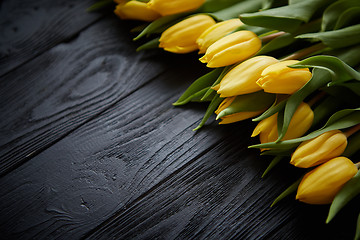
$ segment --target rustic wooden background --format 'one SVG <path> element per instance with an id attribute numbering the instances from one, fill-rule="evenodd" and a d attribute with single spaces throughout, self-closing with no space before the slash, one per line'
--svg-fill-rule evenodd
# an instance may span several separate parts
<path id="1" fill-rule="evenodd" d="M 136 23 L 120 21 L 109 10 L 93 13 L 84 11 L 95 1 L 49 0 L 6 0 L 0 2 L 0 115 L 0 239 L 352 239 L 355 227 L 356 204 L 349 206 L 329 225 L 324 225 L 329 206 L 311 206 L 294 201 L 294 195 L 269 209 L 271 202 L 289 185 L 297 179 L 299 172 L 285 163 L 262 180 L 261 176 L 270 159 L 259 156 L 259 152 L 246 146 L 258 141 L 249 137 L 255 125 L 250 121 L 219 127 L 213 119 L 197 133 L 191 131 L 200 121 L 206 108 L 205 104 L 192 104 L 176 108 L 171 105 L 193 80 L 207 72 L 206 68 L 198 62 L 196 54 L 176 55 L 154 50 L 140 53 L 135 51 L 139 43 L 133 42 L 130 30 Z"/>

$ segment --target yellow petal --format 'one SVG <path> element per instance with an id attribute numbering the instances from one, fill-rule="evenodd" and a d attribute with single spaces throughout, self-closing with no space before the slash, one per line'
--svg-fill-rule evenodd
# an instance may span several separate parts
<path id="1" fill-rule="evenodd" d="M 345 157 L 338 157 L 332 159 L 325 163 L 319 166 L 305 175 L 302 180 L 298 188 L 296 199 L 306 203 L 313 204 L 330 204 L 333 200 L 335 196 L 342 187 L 348 181 L 356 174 L 358 170 L 351 160 Z"/>
<path id="2" fill-rule="evenodd" d="M 282 62 L 276 63 L 265 68 L 262 73 L 260 78 L 256 82 L 260 87 L 264 89 L 265 92 L 283 94 L 291 94 L 295 92 L 305 85 L 311 78 L 312 76 L 311 72 L 307 68 L 301 69 L 293 69 L 286 66 L 294 64 L 298 62 L 297 60 L 288 60 Z"/>
<path id="3" fill-rule="evenodd" d="M 323 163 L 333 158 L 340 156 L 344 151 L 347 145 L 347 139 L 345 134 L 338 130 L 334 130 L 332 131 L 326 132 L 315 138 L 304 142 L 299 145 L 292 155 L 290 163 L 297 167 L 306 168 L 312 167 Z"/>
<path id="4" fill-rule="evenodd" d="M 163 32 L 159 40 L 159 47 L 165 50 L 170 51 L 176 53 L 185 53 L 193 51 L 197 49 L 196 39 L 201 35 L 201 33 L 211 26 L 215 24 L 215 21 L 210 16 L 203 14 L 199 14 L 188 18 L 174 25 Z"/>
<path id="5" fill-rule="evenodd" d="M 197 39 L 197 43 L 199 48 L 199 54 L 201 53 L 205 53 L 208 47 L 221 38 L 225 36 L 233 31 L 242 25 L 242 22 L 238 19 L 231 19 L 229 20 L 223 21 L 216 24 L 212 26 L 202 33 L 200 37 Z"/>
<path id="6" fill-rule="evenodd" d="M 148 6 L 152 9 L 158 12 L 163 16 L 186 12 L 194 10 L 200 7 L 205 1 L 206 0 L 151 0 L 148 2 Z"/>
<path id="7" fill-rule="evenodd" d="M 261 41 L 256 34 L 250 31 L 239 31 L 228 35 L 220 39 L 214 43 L 207 49 L 206 54 L 199 60 L 204 63 L 208 63 L 207 66 L 213 68 L 217 67 L 221 67 L 233 64 L 244 60 L 250 57 L 256 53 L 261 47 Z"/>
<path id="8" fill-rule="evenodd" d="M 298 107 L 293 116 L 291 120 L 287 131 L 283 139 L 283 140 L 287 140 L 297 138 L 303 136 L 310 128 L 313 122 L 314 117 L 314 113 L 309 105 L 303 102 Z"/>
<path id="9" fill-rule="evenodd" d="M 263 110 L 259 110 L 261 111 L 251 112 L 242 112 L 229 115 L 226 116 L 222 118 L 221 117 L 222 121 L 218 124 L 227 124 L 236 122 L 251 118 L 257 116 L 263 112 L 265 111 Z"/>
<path id="10" fill-rule="evenodd" d="M 125 2 L 127 1 L 123 1 L 117 5 L 114 11 L 114 13 L 122 19 L 140 20 L 145 21 L 153 21 L 161 17 L 160 14 L 153 10 L 148 7 L 146 3 L 141 2 L 137 1 L 131 1 Z"/>
<path id="11" fill-rule="evenodd" d="M 229 71 L 220 82 L 220 86 L 217 92 L 223 97 L 227 97 L 245 94 L 256 92 L 261 90 L 262 88 L 256 84 L 257 79 L 259 78 L 263 70 L 268 66 L 279 61 L 273 57 L 265 56 L 258 56 L 249 59 L 238 65 Z"/>

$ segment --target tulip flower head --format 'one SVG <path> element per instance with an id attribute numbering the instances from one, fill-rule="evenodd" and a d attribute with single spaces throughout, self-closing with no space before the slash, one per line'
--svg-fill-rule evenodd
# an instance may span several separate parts
<path id="1" fill-rule="evenodd" d="M 229 98 L 225 98 L 218 108 L 214 113 L 218 115 L 217 117 L 216 119 L 219 119 L 219 117 L 222 121 L 218 124 L 227 124 L 236 122 L 251 118 L 257 116 L 266 110 L 264 109 L 257 111 L 240 112 L 224 116 L 219 115 L 222 111 L 229 107 L 236 97 L 231 97 Z"/>
<path id="2" fill-rule="evenodd" d="M 116 7 L 114 11 L 115 14 L 122 19 L 138 20 L 145 21 L 153 21 L 162 16 L 157 12 L 149 8 L 146 3 L 132 0 L 133 1 L 118 1 L 118 5 Z"/>
<path id="3" fill-rule="evenodd" d="M 347 145 L 347 138 L 345 134 L 339 130 L 334 130 L 332 131 L 326 132 L 315 138 L 310 140 L 306 141 L 299 145 L 292 155 L 290 163 L 297 167 L 306 168 L 312 167 L 323 163 L 333 158 L 340 156 L 344 151 Z"/>
<path id="4" fill-rule="evenodd" d="M 222 97 L 228 97 L 245 94 L 251 93 L 262 90 L 262 89 L 256 82 L 259 77 L 264 69 L 272 64 L 276 63 L 279 61 L 273 57 L 267 56 L 256 56 L 245 61 L 241 63 L 229 71 L 224 77 L 221 81 L 217 93 Z"/>
<path id="5" fill-rule="evenodd" d="M 227 66 L 233 64 L 240 62 L 256 54 L 260 49 L 262 44 L 260 38 L 254 33 L 250 31 L 239 31 L 230 34 L 220 39 L 214 43 L 207 49 L 206 54 L 199 60 L 204 63 L 207 63 L 207 67 L 212 68 Z"/>
<path id="6" fill-rule="evenodd" d="M 199 54 L 205 53 L 208 47 L 218 40 L 230 33 L 239 27 L 244 24 L 239 20 L 241 19 L 232 19 L 224 21 L 223 21 L 216 24 L 210 27 L 202 33 L 200 37 L 197 39 L 197 43 L 199 48 Z"/>
<path id="7" fill-rule="evenodd" d="M 291 120 L 287 131 L 284 137 L 283 136 L 283 140 L 287 140 L 297 138 L 302 136 L 311 126 L 314 118 L 314 114 L 309 105 L 305 103 L 301 103 L 295 112 Z M 277 140 L 278 136 L 277 117 L 278 113 L 273 115 L 259 122 L 259 123 L 254 130 L 252 134 L 252 137 L 259 135 L 260 137 L 260 142 L 263 143 L 273 142 Z"/>
<path id="8" fill-rule="evenodd" d="M 356 174 L 358 170 L 351 160 L 345 157 L 338 157 L 332 159 L 325 163 L 319 166 L 305 175 L 302 180 L 298 188 L 296 198 L 300 201 L 311 204 L 330 204 L 333 200 L 336 195 L 340 190 L 346 182 L 347 182 Z"/>
<path id="9" fill-rule="evenodd" d="M 148 6 L 153 10 L 159 13 L 163 16 L 169 15 L 186 12 L 194 10 L 200 7 L 205 1 L 206 0 L 151 0 L 148 2 Z"/>
<path id="10" fill-rule="evenodd" d="M 287 67 L 298 62 L 297 60 L 287 60 L 269 66 L 263 70 L 261 76 L 258 80 L 257 83 L 260 87 L 264 89 L 265 92 L 283 94 L 292 94 L 298 90 L 302 87 L 311 79 L 312 75 L 308 68 L 298 69 L 291 68 Z"/>
<path id="11" fill-rule="evenodd" d="M 203 14 L 199 14 L 188 18 L 172 26 L 163 32 L 159 40 L 159 47 L 167 51 L 175 53 L 188 53 L 194 51 L 198 49 L 198 45 L 196 43 L 197 38 L 208 28 L 215 24 L 214 19 L 207 15 Z"/>

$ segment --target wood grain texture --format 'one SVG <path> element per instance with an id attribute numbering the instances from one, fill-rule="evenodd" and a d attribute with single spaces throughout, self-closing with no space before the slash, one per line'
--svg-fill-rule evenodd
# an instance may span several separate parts
<path id="1" fill-rule="evenodd" d="M 354 232 L 356 215 L 353 211 L 360 208 L 355 206 L 356 200 L 335 223 L 326 226 L 324 223 L 327 211 L 327 206 L 311 206 L 296 203 L 293 197 L 280 203 L 276 207 L 270 208 L 269 206 L 273 200 L 290 180 L 291 169 L 284 167 L 275 171 L 274 175 L 266 179 L 261 179 L 259 174 L 262 167 L 258 157 L 244 149 L 238 150 L 239 143 L 230 138 L 225 138 L 218 145 L 207 152 L 197 160 L 188 164 L 127 206 L 122 208 L 110 219 L 87 235 L 85 239 L 289 239 L 352 239 Z M 241 136 L 243 132 L 239 135 L 232 134 L 233 138 Z"/>
<path id="2" fill-rule="evenodd" d="M 328 206 L 310 206 L 296 202 L 291 196 L 272 208 L 268 208 L 276 196 L 297 178 L 296 169 L 285 163 L 264 179 L 260 177 L 269 159 L 259 157 L 259 152 L 246 146 L 258 141 L 249 137 L 255 124 L 250 121 L 219 127 L 213 121 L 197 133 L 190 131 L 200 122 L 206 105 L 196 104 L 175 108 L 171 105 L 193 80 L 207 71 L 196 59 L 197 55 L 175 55 L 157 51 L 135 53 L 137 45 L 131 41 L 128 24 L 110 16 L 97 20 L 100 15 L 89 16 L 74 10 L 65 11 L 72 3 L 75 10 L 88 1 L 54 1 L 54 5 L 61 9 L 55 11 L 50 3 L 42 2 L 41 11 L 31 31 L 24 27 L 19 30 L 17 43 L 9 51 L 12 66 L 1 76 L 0 85 L 0 175 L 0 239 L 208 239 L 353 239 L 356 215 L 360 209 L 358 197 L 328 225 L 324 224 Z M 40 8 L 32 8 L 36 1 L 22 1 L 20 9 L 28 9 L 28 16 L 19 23 L 35 17 Z M 8 1 L 1 4 L 1 9 L 15 9 L 16 5 Z M 58 27 L 57 34 L 50 38 L 54 24 Z M 54 15 L 46 23 L 47 10 Z M 22 47 L 35 51 L 26 50 L 22 59 Z M 68 15 L 59 18 L 58 11 Z M 7 17 L 13 22 L 18 22 L 14 17 Z"/>
<path id="3" fill-rule="evenodd" d="M 184 66 L 176 70 L 170 69 L 122 100 L 106 111 L 74 131 L 46 150 L 0 179 L 0 231 L 9 238 L 38 239 L 74 238 L 105 239 L 312 239 L 321 235 L 328 239 L 348 239 L 353 228 L 345 225 L 343 229 L 324 225 L 326 209 L 298 205 L 293 199 L 285 201 L 274 208 L 268 208 L 272 201 L 288 184 L 295 180 L 290 166 L 278 169 L 272 176 L 263 180 L 259 177 L 268 163 L 258 157 L 258 151 L 247 149 L 250 133 L 254 124 L 247 122 L 226 126 L 209 126 L 197 133 L 191 131 L 200 120 L 204 109 L 194 106 L 186 109 L 174 108 L 169 104 L 175 100 L 186 85 L 182 80 L 193 75 L 184 73 Z"/>
<path id="4" fill-rule="evenodd" d="M 42 0 L 12 0 L 10 1 L 1 1 L 0 10 L 0 27 L 1 31 L 0 36 L 0 76 L 18 67 L 56 45 L 65 41 L 69 41 L 77 35 L 79 31 L 89 26 L 103 15 L 99 13 L 87 13 L 84 11 L 96 1 L 90 0 L 78 1 L 66 0 L 56 0 L 52 1 Z"/>
<path id="5" fill-rule="evenodd" d="M 204 132 L 196 134 L 190 130 L 201 118 L 203 109 L 197 111 L 174 109 L 170 103 L 174 101 L 188 83 L 182 80 L 194 75 L 185 71 L 175 74 L 174 69 L 157 78 L 125 98 L 92 121 L 84 125 L 23 165 L 2 178 L 0 189 L 0 214 L 4 219 L 0 224 L 1 230 L 11 237 L 38 238 L 64 238 L 72 236 L 78 238 L 115 213 L 119 207 L 123 207 L 179 168 L 221 140 L 214 130 L 214 135 L 209 135 Z M 188 68 L 183 60 L 183 65 L 180 70 Z"/>
<path id="6" fill-rule="evenodd" d="M 154 53 L 135 53 L 136 44 L 132 43 L 129 36 L 123 34 L 127 29 L 121 28 L 117 19 L 113 17 L 95 25 L 80 34 L 78 38 L 69 43 L 60 44 L 16 70 L 2 77 L 0 83 L 0 97 L 2 104 L 0 108 L 0 114 L 7 117 L 2 118 L 0 125 L 1 136 L 0 141 L 0 174 L 4 174 L 13 168 L 40 152 L 55 141 L 106 109 L 139 87 L 167 69 L 168 65 L 159 62 L 161 56 Z"/>

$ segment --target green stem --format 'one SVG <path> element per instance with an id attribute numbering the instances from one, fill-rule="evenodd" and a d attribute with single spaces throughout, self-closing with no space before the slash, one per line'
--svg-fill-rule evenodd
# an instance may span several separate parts
<path id="1" fill-rule="evenodd" d="M 280 61 L 289 60 L 298 60 L 304 58 L 313 54 L 317 52 L 326 48 L 326 47 L 323 43 L 319 43 L 317 44 L 316 44 L 307 48 L 303 49 L 288 56 L 280 60 Z"/>
<path id="2" fill-rule="evenodd" d="M 262 43 L 266 43 L 276 38 L 285 34 L 285 32 L 281 31 L 279 32 L 274 33 L 261 37 L 260 37 L 262 41 Z"/>
<path id="3" fill-rule="evenodd" d="M 309 101 L 307 103 L 310 107 L 312 106 L 317 102 L 322 99 L 326 96 L 326 92 L 321 92 L 318 94 Z"/>
<path id="4" fill-rule="evenodd" d="M 360 124 L 358 124 L 352 127 L 348 130 L 345 132 L 345 134 L 347 137 L 347 138 L 351 136 L 353 134 L 360 130 Z"/>
<path id="5" fill-rule="evenodd" d="M 360 169 L 360 162 L 356 163 L 355 162 L 355 166 L 359 169 Z"/>

